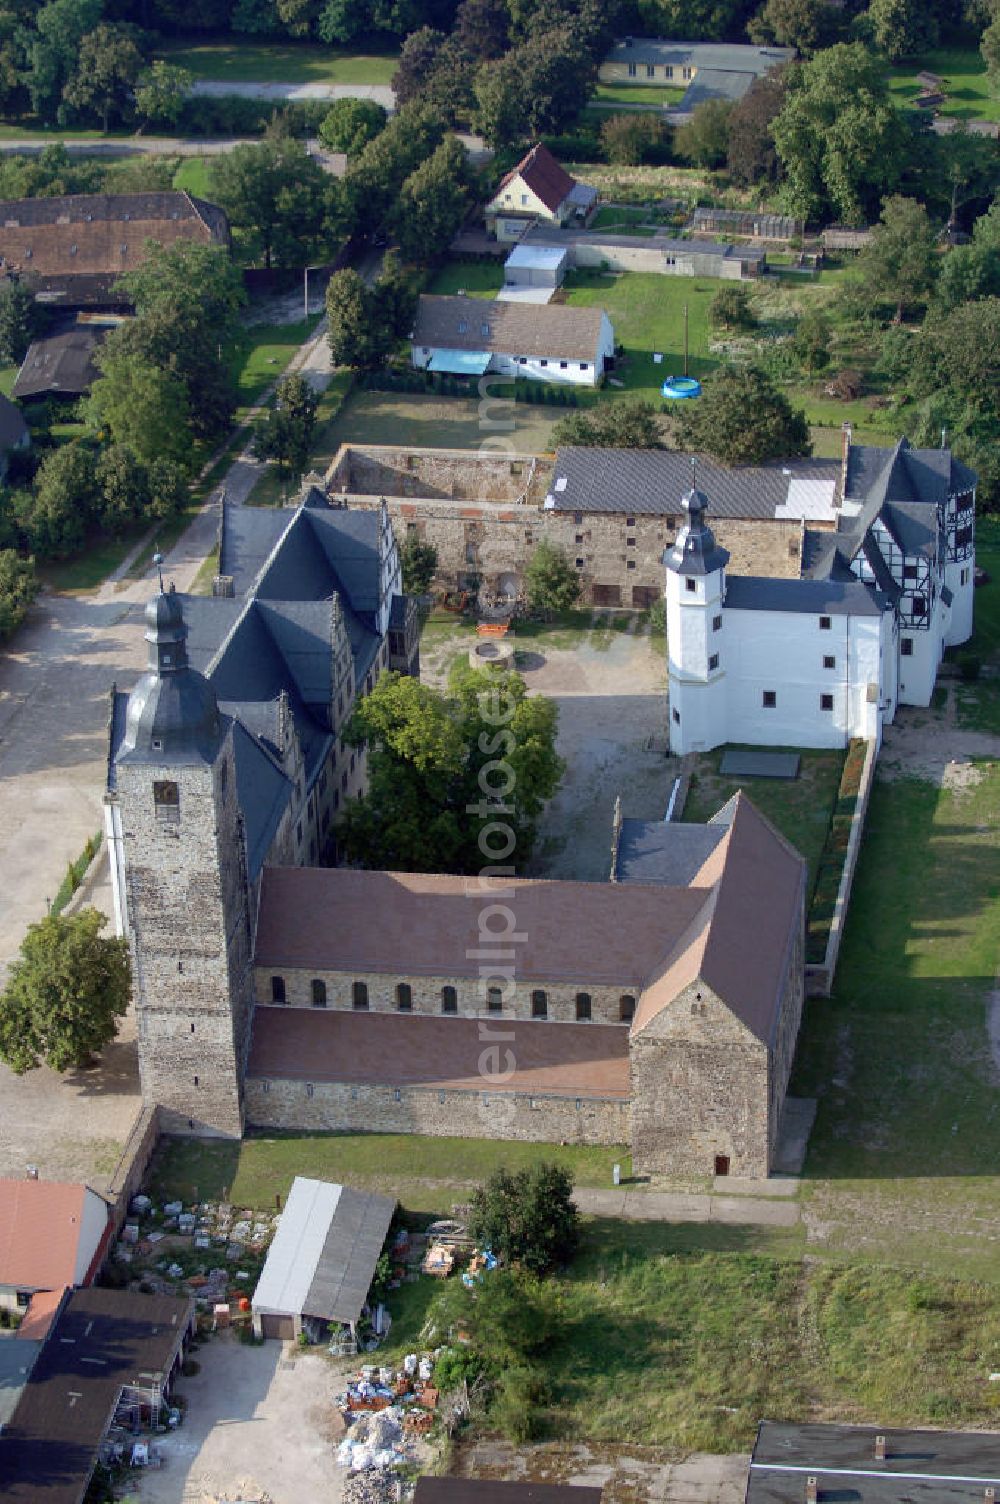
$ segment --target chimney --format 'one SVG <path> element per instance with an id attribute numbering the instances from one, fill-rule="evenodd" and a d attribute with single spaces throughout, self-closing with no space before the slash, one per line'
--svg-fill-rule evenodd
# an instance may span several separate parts
<path id="1" fill-rule="evenodd" d="M 997 1492 L 995 1486 L 985 1486 L 983 1496 L 984 1504 L 996 1504 Z"/>
<path id="2" fill-rule="evenodd" d="M 852 425 L 849 421 L 842 424 L 841 478 L 841 497 L 842 501 L 846 498 L 849 457 L 852 443 Z"/>
<path id="3" fill-rule="evenodd" d="M 805 1504 L 818 1504 L 818 1481 L 816 1476 L 808 1475 L 806 1481 Z"/>
<path id="4" fill-rule="evenodd" d="M 886 1439 L 885 1435 L 876 1435 L 874 1445 L 874 1456 L 876 1461 L 881 1462 L 885 1462 L 886 1458 Z"/>

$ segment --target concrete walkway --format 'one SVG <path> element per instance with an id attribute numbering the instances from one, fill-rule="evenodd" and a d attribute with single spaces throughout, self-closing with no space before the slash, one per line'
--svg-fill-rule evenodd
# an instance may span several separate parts
<path id="1" fill-rule="evenodd" d="M 575 1188 L 573 1198 L 581 1213 L 587 1215 L 637 1221 L 651 1221 L 795 1227 L 800 1219 L 799 1204 L 785 1196 L 778 1198 L 768 1195 L 747 1196 L 632 1190 L 624 1187 L 615 1189 Z M 789 1182 L 794 1191 L 795 1183 Z"/>

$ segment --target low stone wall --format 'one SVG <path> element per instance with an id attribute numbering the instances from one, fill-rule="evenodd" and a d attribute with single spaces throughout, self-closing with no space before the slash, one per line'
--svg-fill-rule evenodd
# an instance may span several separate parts
<path id="1" fill-rule="evenodd" d="M 456 1137 L 491 1137 L 509 1140 L 595 1144 L 626 1144 L 630 1139 L 629 1102 L 611 1099 L 573 1098 L 492 1091 L 477 1092 L 420 1087 L 270 1079 L 252 1078 L 246 1081 L 245 1106 L 248 1125 L 287 1129 L 401 1133 Z"/>
<path id="2" fill-rule="evenodd" d="M 843 931 L 848 912 L 854 876 L 857 864 L 874 777 L 878 751 L 876 741 L 868 740 L 858 793 L 852 818 L 847 850 L 823 962 L 805 965 L 806 995 L 829 997 L 831 994 Z"/>
<path id="3" fill-rule="evenodd" d="M 127 1138 L 117 1165 L 104 1188 L 95 1188 L 109 1203 L 113 1238 L 117 1236 L 125 1220 L 131 1199 L 140 1190 L 147 1169 L 161 1134 L 160 1108 L 148 1105 L 140 1109 Z"/>

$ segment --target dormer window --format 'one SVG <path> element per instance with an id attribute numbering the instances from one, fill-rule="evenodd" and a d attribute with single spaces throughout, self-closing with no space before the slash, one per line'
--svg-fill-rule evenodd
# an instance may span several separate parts
<path id="1" fill-rule="evenodd" d="M 463 334 L 468 331 L 468 325 L 466 320 L 460 320 L 457 327 L 458 333 Z"/>
<path id="2" fill-rule="evenodd" d="M 489 337 L 490 333 L 490 325 L 485 322 L 481 324 L 481 335 L 484 337 Z"/>

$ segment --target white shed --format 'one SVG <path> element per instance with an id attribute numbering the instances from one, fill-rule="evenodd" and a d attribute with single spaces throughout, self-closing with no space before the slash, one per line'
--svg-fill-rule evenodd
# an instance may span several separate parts
<path id="1" fill-rule="evenodd" d="M 512 250 L 505 263 L 505 282 L 506 286 L 553 288 L 560 286 L 564 278 L 569 256 L 568 248 L 519 244 Z"/>
<path id="2" fill-rule="evenodd" d="M 294 1338 L 301 1332 L 303 1317 L 355 1326 L 363 1309 L 395 1208 L 393 1198 L 361 1192 L 336 1184 L 296 1176 L 251 1303 L 254 1331 L 258 1337 Z"/>

